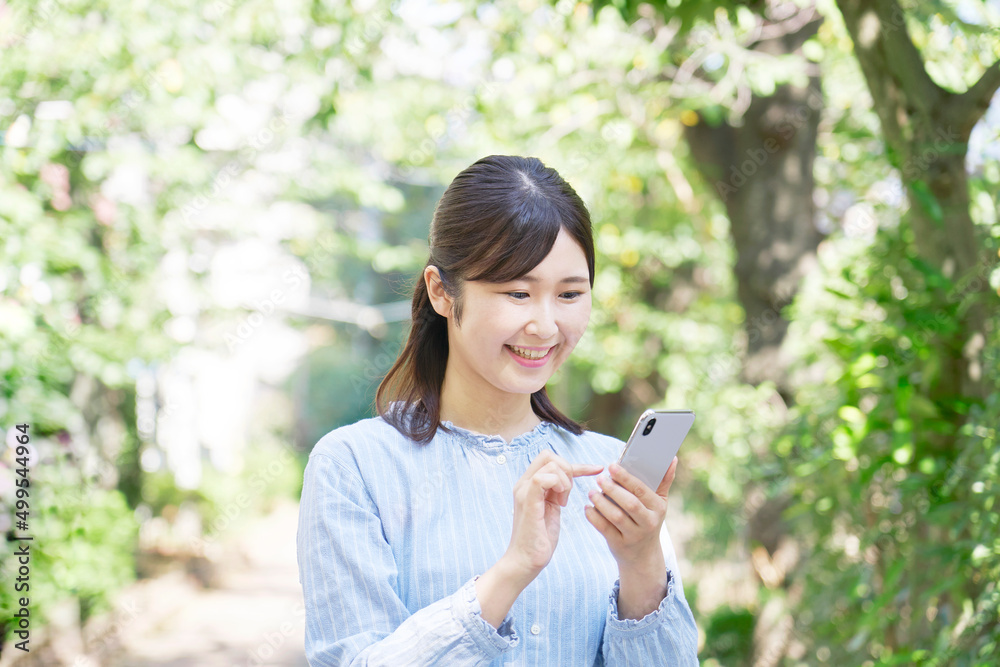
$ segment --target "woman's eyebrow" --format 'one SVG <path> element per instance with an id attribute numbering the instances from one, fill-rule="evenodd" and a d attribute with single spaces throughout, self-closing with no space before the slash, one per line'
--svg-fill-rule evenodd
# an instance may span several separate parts
<path id="1" fill-rule="evenodd" d="M 569 276 L 557 281 L 560 283 L 589 283 L 589 278 L 580 276 Z M 528 275 L 516 280 L 521 280 L 532 283 L 540 282 L 540 278 Z"/>

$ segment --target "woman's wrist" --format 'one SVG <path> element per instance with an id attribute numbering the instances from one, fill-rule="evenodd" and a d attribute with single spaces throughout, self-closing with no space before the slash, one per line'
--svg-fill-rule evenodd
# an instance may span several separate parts
<path id="1" fill-rule="evenodd" d="M 622 620 L 629 619 L 638 620 L 659 608 L 668 591 L 668 579 L 664 573 L 659 579 L 645 581 L 621 579 L 618 594 L 618 618 Z"/>
<path id="2" fill-rule="evenodd" d="M 476 594 L 480 605 L 482 618 L 495 628 L 499 628 L 518 596 L 537 575 L 523 568 L 505 554 L 499 561 L 476 580 Z"/>
<path id="3" fill-rule="evenodd" d="M 665 570 L 665 559 L 661 545 L 657 542 L 652 548 L 647 549 L 633 559 L 627 562 L 623 561 L 618 561 L 618 567 L 621 574 L 641 576 L 647 577 L 660 574 Z"/>
<path id="4" fill-rule="evenodd" d="M 620 619 L 640 619 L 658 608 L 668 591 L 668 577 L 662 551 L 658 552 L 641 563 L 619 568 L 618 610 Z"/>
<path id="5" fill-rule="evenodd" d="M 527 563 L 522 559 L 517 556 L 515 552 L 508 550 L 496 564 L 503 572 L 505 577 L 509 578 L 514 583 L 518 584 L 521 590 L 537 577 L 543 568 L 537 568 Z"/>

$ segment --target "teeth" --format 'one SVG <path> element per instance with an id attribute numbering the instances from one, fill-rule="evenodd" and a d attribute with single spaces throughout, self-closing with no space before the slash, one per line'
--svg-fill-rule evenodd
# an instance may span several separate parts
<path id="1" fill-rule="evenodd" d="M 534 351 L 528 350 L 514 346 L 510 345 L 507 346 L 520 356 L 532 360 L 538 360 L 544 357 L 548 352 L 548 350 L 542 351 Z"/>

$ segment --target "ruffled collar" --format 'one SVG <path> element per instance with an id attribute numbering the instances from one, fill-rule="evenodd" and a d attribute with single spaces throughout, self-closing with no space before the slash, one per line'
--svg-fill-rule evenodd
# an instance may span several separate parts
<path id="1" fill-rule="evenodd" d="M 531 445 L 546 437 L 554 426 L 551 422 L 543 420 L 530 431 L 517 436 L 508 443 L 499 435 L 487 435 L 479 433 L 454 425 L 451 421 L 443 420 L 440 425 L 449 428 L 452 435 L 460 440 L 463 444 L 468 445 L 492 452 L 510 449 L 520 449 Z"/>

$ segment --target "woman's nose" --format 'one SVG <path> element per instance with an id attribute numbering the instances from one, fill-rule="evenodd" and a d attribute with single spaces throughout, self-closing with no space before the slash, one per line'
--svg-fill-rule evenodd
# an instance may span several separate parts
<path id="1" fill-rule="evenodd" d="M 544 340 L 553 337 L 558 331 L 558 327 L 554 317 L 550 308 L 543 307 L 534 309 L 531 319 L 527 325 L 525 330 L 527 334 L 535 336 Z"/>

